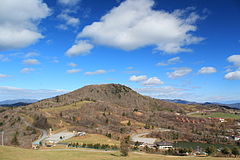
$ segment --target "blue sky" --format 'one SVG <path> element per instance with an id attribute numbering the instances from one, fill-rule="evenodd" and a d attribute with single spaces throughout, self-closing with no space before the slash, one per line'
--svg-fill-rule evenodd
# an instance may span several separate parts
<path id="1" fill-rule="evenodd" d="M 71 91 L 90 84 L 117 83 L 126 85 L 143 94 L 158 98 L 181 99 L 202 102 L 206 101 L 217 102 L 236 102 L 240 100 L 240 2 L 236 0 L 221 0 L 215 1 L 195 0 L 113 0 L 27 0 L 23 2 L 16 0 L 1 0 L 0 5 L 0 100 L 26 98 L 42 99 Z"/>

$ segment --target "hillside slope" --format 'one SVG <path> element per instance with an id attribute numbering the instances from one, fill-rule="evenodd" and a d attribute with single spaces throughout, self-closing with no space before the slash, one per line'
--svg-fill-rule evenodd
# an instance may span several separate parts
<path id="1" fill-rule="evenodd" d="M 21 146 L 29 146 L 34 139 L 40 134 L 25 125 L 24 121 L 28 121 L 38 128 L 43 128 L 47 129 L 52 128 L 54 130 L 62 128 L 66 128 L 69 130 L 76 130 L 85 131 L 90 133 L 107 134 L 111 134 L 113 138 L 117 139 L 123 134 L 131 134 L 140 130 L 146 129 L 150 131 L 155 131 L 159 128 L 166 128 L 172 131 L 169 135 L 169 139 L 177 133 L 179 139 L 186 140 L 204 140 L 203 134 L 207 134 L 210 138 L 215 133 L 219 133 L 222 129 L 219 124 L 203 118 L 195 117 L 189 117 L 188 113 L 207 110 L 227 111 L 226 109 L 215 106 L 195 105 L 178 104 L 164 101 L 141 95 L 126 86 L 118 84 L 106 84 L 102 85 L 93 85 L 87 86 L 66 94 L 43 100 L 24 107 L 20 107 L 12 109 L 2 109 L 0 113 L 0 130 L 4 130 L 6 133 L 6 144 L 11 145 L 13 137 L 17 135 Z M 228 127 L 232 127 L 229 123 Z"/>

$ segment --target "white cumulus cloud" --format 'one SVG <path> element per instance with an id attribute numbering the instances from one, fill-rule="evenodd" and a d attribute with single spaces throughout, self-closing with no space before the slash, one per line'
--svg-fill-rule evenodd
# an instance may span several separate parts
<path id="1" fill-rule="evenodd" d="M 33 65 L 40 64 L 40 62 L 36 59 L 25 59 L 27 60 L 23 60 L 23 63 L 27 65 Z"/>
<path id="2" fill-rule="evenodd" d="M 34 57 L 39 56 L 39 54 L 35 52 L 30 52 L 28 53 L 27 54 L 26 52 L 25 57 L 29 58 L 30 57 Z"/>
<path id="3" fill-rule="evenodd" d="M 158 77 L 152 77 L 148 79 L 142 83 L 142 85 L 147 86 L 155 86 L 164 84 L 163 80 L 162 82 Z"/>
<path id="4" fill-rule="evenodd" d="M 67 73 L 71 74 L 80 72 L 82 70 L 80 69 L 69 69 L 71 70 L 67 70 Z"/>
<path id="5" fill-rule="evenodd" d="M 234 72 L 230 72 L 226 74 L 224 78 L 230 80 L 240 80 L 240 71 L 236 71 Z"/>
<path id="6" fill-rule="evenodd" d="M 35 71 L 35 69 L 33 68 L 24 68 L 19 72 L 24 73 L 29 73 L 33 71 Z"/>
<path id="7" fill-rule="evenodd" d="M 89 41 L 82 40 L 80 41 L 79 41 L 75 44 L 69 49 L 67 50 L 66 55 L 71 57 L 72 56 L 76 56 L 88 54 L 93 47 L 93 45 L 89 43 L 87 42 Z"/>
<path id="8" fill-rule="evenodd" d="M 8 77 L 8 75 L 2 74 L 0 74 L 0 78 L 4 78 Z"/>
<path id="9" fill-rule="evenodd" d="M 22 48 L 34 43 L 38 40 L 44 37 L 43 36 L 40 32 L 39 32 L 37 27 L 39 23 L 42 19 L 46 17 L 50 14 L 50 10 L 47 5 L 47 4 L 42 2 L 42 0 L 26 0 L 22 1 L 16 0 L 1 0 L 0 5 L 0 51 L 13 49 Z"/>
<path id="10" fill-rule="evenodd" d="M 192 73 L 192 69 L 190 68 L 185 67 L 183 68 L 178 68 L 176 69 L 172 72 L 167 72 L 168 77 L 173 79 L 181 77 L 186 75 L 190 73 L 191 71 Z"/>
<path id="11" fill-rule="evenodd" d="M 211 74 L 217 72 L 217 70 L 213 67 L 203 67 L 197 72 L 200 74 Z"/>
<path id="12" fill-rule="evenodd" d="M 58 0 L 59 3 L 63 5 L 67 5 L 71 6 L 75 5 L 82 0 Z"/>
<path id="13" fill-rule="evenodd" d="M 0 54 L 0 61 L 3 62 L 7 62 L 11 60 L 5 55 Z"/>
<path id="14" fill-rule="evenodd" d="M 80 23 L 80 22 L 79 18 L 74 17 L 69 15 L 70 14 L 64 13 L 62 13 L 60 14 L 56 17 L 64 21 L 65 21 L 66 24 L 62 24 L 58 26 L 56 26 L 60 29 L 66 30 L 68 28 L 67 26 L 77 27 Z"/>
<path id="15" fill-rule="evenodd" d="M 92 72 L 85 72 L 86 75 L 92 75 L 103 74 L 108 73 L 104 70 L 100 69 L 101 70 L 97 70 Z"/>
<path id="16" fill-rule="evenodd" d="M 118 48 L 125 50 L 133 50 L 141 47 L 148 46 L 152 45 L 156 47 L 155 49 L 169 53 L 176 53 L 180 52 L 191 51 L 191 50 L 185 47 L 191 44 L 196 44 L 203 40 L 203 38 L 194 36 L 193 32 L 197 30 L 196 24 L 194 23 L 202 17 L 198 15 L 190 8 L 183 10 L 176 10 L 172 12 L 163 11 L 163 10 L 158 11 L 153 9 L 154 4 L 154 0 L 126 0 L 117 7 L 115 7 L 111 10 L 105 15 L 101 17 L 100 21 L 94 22 L 90 25 L 84 27 L 81 33 L 79 33 L 78 38 L 87 38 L 91 39 L 94 43 L 113 47 Z"/>
<path id="17" fill-rule="evenodd" d="M 169 59 L 165 62 L 160 62 L 155 65 L 159 66 L 165 66 L 175 64 L 181 61 L 180 58 L 181 57 L 174 57 L 170 59 Z"/>
<path id="18" fill-rule="evenodd" d="M 72 67 L 76 67 L 78 65 L 76 63 L 70 62 L 68 65 Z"/>
<path id="19" fill-rule="evenodd" d="M 147 76 L 143 75 L 139 76 L 137 76 L 134 75 L 130 77 L 129 80 L 130 81 L 134 82 L 138 82 L 143 81 L 147 79 Z"/>
<path id="20" fill-rule="evenodd" d="M 231 57 L 230 55 L 227 59 L 227 60 L 237 66 L 240 66 L 240 55 L 232 55 Z"/>

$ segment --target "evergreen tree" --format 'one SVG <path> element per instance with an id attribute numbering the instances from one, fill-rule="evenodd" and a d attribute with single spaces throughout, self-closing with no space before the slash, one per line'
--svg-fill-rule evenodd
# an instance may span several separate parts
<path id="1" fill-rule="evenodd" d="M 11 142 L 13 145 L 18 146 L 19 146 L 18 137 L 17 139 L 18 133 L 18 132 L 17 130 Z"/>

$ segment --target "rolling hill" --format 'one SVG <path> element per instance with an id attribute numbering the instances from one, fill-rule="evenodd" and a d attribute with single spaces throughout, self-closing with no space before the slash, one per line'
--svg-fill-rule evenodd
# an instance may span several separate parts
<path id="1" fill-rule="evenodd" d="M 202 112 L 208 110 L 212 110 L 220 112 L 230 112 L 230 111 L 217 105 L 185 104 L 181 104 L 169 102 L 141 95 L 130 88 L 119 84 L 104 84 L 102 85 L 89 85 L 66 94 L 43 100 L 37 102 L 23 107 L 11 108 L 0 108 L 0 130 L 4 130 L 6 134 L 6 144 L 11 145 L 13 144 L 12 140 L 14 136 L 18 136 L 19 145 L 23 147 L 30 147 L 32 141 L 38 137 L 40 133 L 32 128 L 26 126 L 26 121 L 37 127 L 47 129 L 51 128 L 54 130 L 62 128 L 66 128 L 69 130 L 74 130 L 85 131 L 89 133 L 105 134 L 111 134 L 113 138 L 118 139 L 123 134 L 131 134 L 140 130 L 144 130 L 155 131 L 154 136 L 158 136 L 157 128 L 166 128 L 172 130 L 167 134 L 169 135 L 168 139 L 179 139 L 183 140 L 200 141 L 214 140 L 218 138 L 213 134 L 222 132 L 221 124 L 215 122 L 205 118 L 188 116 L 188 114 L 196 112 Z M 231 122 L 225 129 L 233 127 L 233 123 Z M 174 137 L 177 133 L 178 137 Z M 207 139 L 204 135 L 208 135 Z"/>

